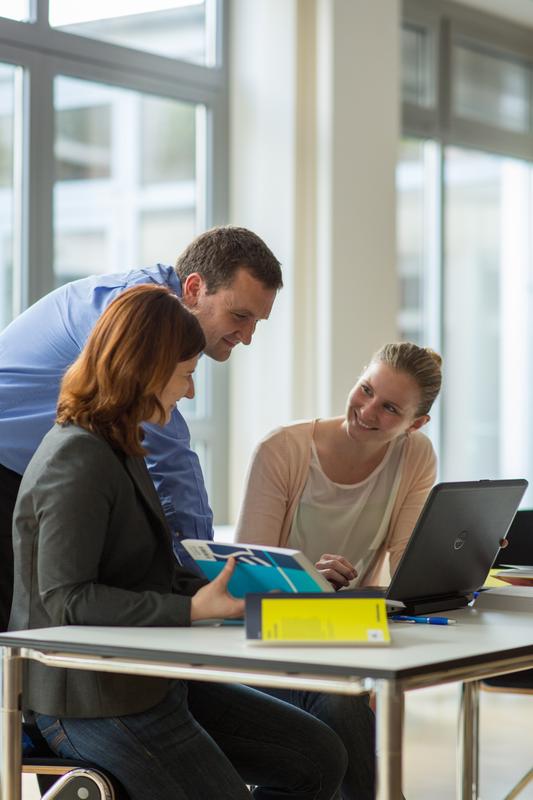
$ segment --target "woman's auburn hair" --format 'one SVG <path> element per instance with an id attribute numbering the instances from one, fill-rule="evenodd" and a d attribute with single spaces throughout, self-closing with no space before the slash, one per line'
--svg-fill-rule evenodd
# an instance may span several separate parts
<path id="1" fill-rule="evenodd" d="M 157 397 L 169 380 L 177 364 L 197 356 L 205 348 L 205 338 L 199 322 L 182 304 L 179 298 L 167 287 L 149 284 L 143 284 L 124 291 L 106 308 L 96 323 L 80 355 L 64 375 L 59 395 L 56 422 L 63 425 L 73 423 L 102 436 L 113 448 L 134 456 L 146 455 L 141 443 L 143 436 L 140 424 L 159 413 L 162 423 L 165 418 L 165 412 Z"/>

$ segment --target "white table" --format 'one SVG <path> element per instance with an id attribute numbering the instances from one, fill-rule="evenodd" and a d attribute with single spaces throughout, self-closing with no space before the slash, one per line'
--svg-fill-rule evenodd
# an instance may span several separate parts
<path id="1" fill-rule="evenodd" d="M 403 713 L 404 691 L 457 681 L 464 681 L 460 736 L 458 796 L 463 800 L 477 799 L 477 680 L 493 675 L 533 667 L 533 590 L 515 587 L 482 594 L 474 608 L 453 612 L 458 625 L 442 626 L 391 624 L 393 644 L 388 647 L 266 647 L 246 643 L 242 627 L 146 628 L 62 627 L 0 634 L 0 646 L 4 647 L 2 703 L 3 734 L 1 800 L 20 800 L 20 701 L 23 659 L 33 659 L 50 666 L 222 682 L 239 682 L 257 686 L 272 686 L 355 694 L 371 689 L 376 692 L 378 782 L 376 796 L 380 800 L 397 800 L 401 797 Z"/>

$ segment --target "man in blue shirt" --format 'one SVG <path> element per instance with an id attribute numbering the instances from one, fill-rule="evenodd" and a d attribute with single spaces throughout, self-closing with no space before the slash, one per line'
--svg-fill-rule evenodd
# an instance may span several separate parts
<path id="1" fill-rule="evenodd" d="M 118 274 L 93 276 L 64 285 L 41 299 L 12 322 L 0 335 L 0 559 L 3 575 L 0 584 L 0 630 L 6 630 L 11 605 L 13 560 L 11 537 L 12 514 L 21 476 L 44 435 L 53 426 L 60 383 L 66 368 L 76 359 L 99 315 L 119 293 L 137 284 L 154 283 L 169 286 L 198 318 L 206 337 L 206 354 L 217 361 L 226 361 L 237 343 L 250 344 L 258 321 L 268 318 L 277 292 L 282 286 L 280 263 L 257 235 L 244 228 L 225 226 L 208 231 L 196 238 L 179 257 L 175 267 L 160 265 Z M 212 538 L 212 515 L 198 459 L 190 447 L 190 434 L 185 421 L 176 408 L 165 428 L 147 425 L 144 445 L 148 451 L 147 462 L 174 538 L 175 552 L 183 562 L 183 551 L 179 544 L 180 538 Z"/>

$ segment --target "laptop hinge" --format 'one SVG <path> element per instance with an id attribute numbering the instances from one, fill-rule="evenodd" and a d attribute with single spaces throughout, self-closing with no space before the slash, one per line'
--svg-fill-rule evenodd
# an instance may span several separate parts
<path id="1" fill-rule="evenodd" d="M 472 600 L 472 594 L 466 595 L 455 595 L 432 597 L 421 597 L 403 600 L 406 608 L 405 613 L 412 615 L 423 615 L 464 607 Z"/>

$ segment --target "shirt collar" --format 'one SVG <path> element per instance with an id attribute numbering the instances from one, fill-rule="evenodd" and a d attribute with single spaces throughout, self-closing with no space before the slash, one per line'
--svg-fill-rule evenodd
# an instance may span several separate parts
<path id="1" fill-rule="evenodd" d="M 177 274 L 174 267 L 158 263 L 157 267 L 160 273 L 162 280 L 177 296 L 182 297 L 182 288 L 180 279 Z"/>

